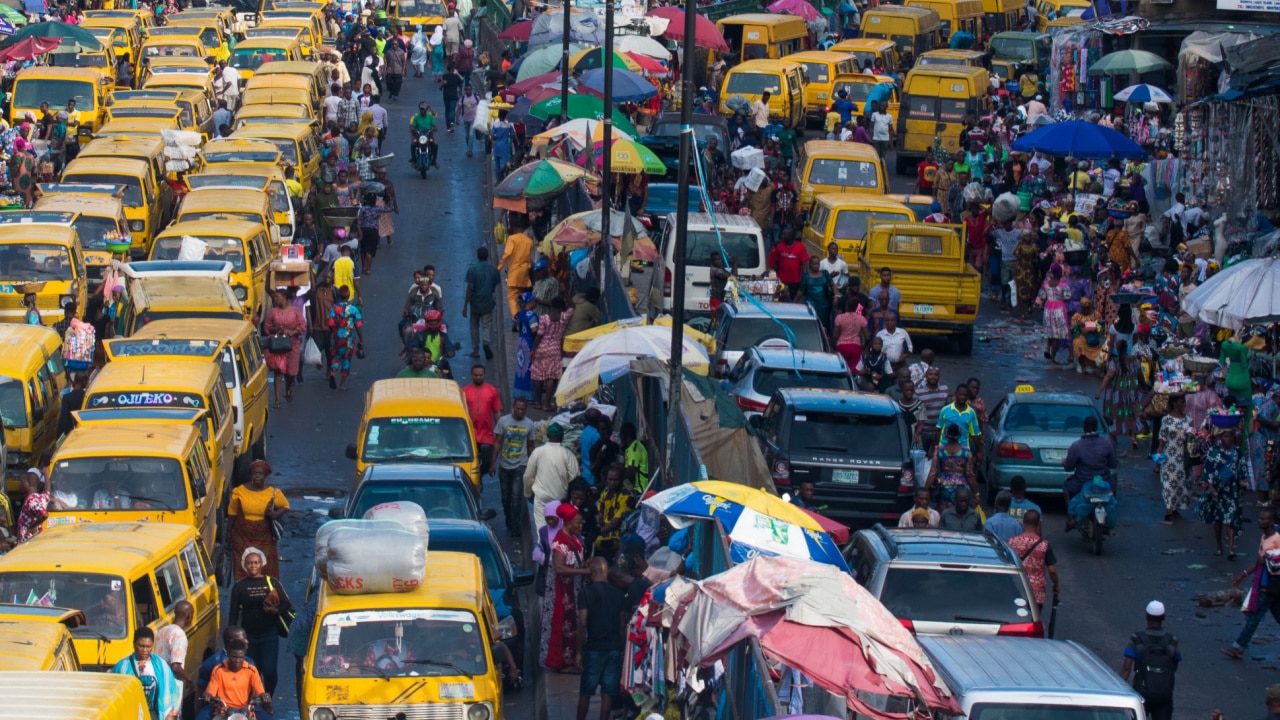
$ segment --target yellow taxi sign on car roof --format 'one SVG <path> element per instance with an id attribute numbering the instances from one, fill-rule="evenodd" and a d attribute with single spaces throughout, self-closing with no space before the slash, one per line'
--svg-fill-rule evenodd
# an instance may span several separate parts
<path id="1" fill-rule="evenodd" d="M 1014 392 L 1017 393 L 1032 393 L 1036 391 L 1033 385 L 1024 383 L 1017 385 Z"/>

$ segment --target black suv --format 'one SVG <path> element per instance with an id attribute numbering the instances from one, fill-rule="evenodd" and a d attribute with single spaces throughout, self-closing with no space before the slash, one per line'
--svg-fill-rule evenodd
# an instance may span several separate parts
<path id="1" fill-rule="evenodd" d="M 761 415 L 751 419 L 777 490 L 794 492 L 801 481 L 815 482 L 815 496 L 810 508 L 852 527 L 866 527 L 882 521 L 895 521 L 912 503 L 915 486 L 914 472 L 909 446 L 908 429 L 897 404 L 885 395 L 852 391 L 787 388 L 776 391 Z"/>
<path id="2" fill-rule="evenodd" d="M 667 170 L 665 178 L 674 180 L 677 174 L 679 163 L 680 125 L 681 113 L 677 112 L 661 113 L 655 121 L 650 133 L 640 138 L 640 142 L 655 153 L 662 161 Z M 712 137 L 716 138 L 719 150 L 728 158 L 729 154 L 729 139 L 727 118 L 704 114 L 694 114 L 692 122 L 695 141 L 699 151 L 705 148 L 707 139 Z M 692 183 L 700 184 L 695 177 Z"/>

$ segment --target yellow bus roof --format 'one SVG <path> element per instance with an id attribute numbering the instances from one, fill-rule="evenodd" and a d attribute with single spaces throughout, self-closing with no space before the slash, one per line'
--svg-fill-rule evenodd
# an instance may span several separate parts
<path id="1" fill-rule="evenodd" d="M 171 338 L 176 339 L 213 340 L 224 342 L 235 342 L 256 331 L 256 327 L 249 321 L 225 319 L 186 318 L 178 319 L 156 320 L 141 327 L 129 337 L 133 339 Z"/>
<path id="2" fill-rule="evenodd" d="M 846 52 L 842 52 L 834 50 L 827 51 L 819 50 L 811 50 L 785 55 L 785 60 L 798 62 L 807 61 L 828 62 L 833 63 L 851 59 L 851 55 Z"/>
<path id="3" fill-rule="evenodd" d="M 805 19 L 792 15 L 765 13 L 744 13 L 723 18 L 718 21 L 718 25 L 754 24 L 771 25 L 793 24 L 797 21 L 803 25 Z"/>
<path id="4" fill-rule="evenodd" d="M 428 551 L 424 581 L 414 590 L 402 593 L 383 593 L 356 595 L 343 595 L 330 592 L 327 585 L 323 586 L 316 613 L 350 612 L 382 607 L 404 608 L 408 607 L 443 608 L 477 610 L 482 614 L 488 598 L 485 592 L 484 576 L 477 556 L 467 553 L 439 551 Z"/>
<path id="5" fill-rule="evenodd" d="M 143 137 L 158 135 L 164 129 L 178 129 L 179 112 L 175 112 L 172 118 L 155 118 L 127 117 L 111 120 L 96 130 L 95 135 L 106 137 L 121 134 Z"/>
<path id="6" fill-rule="evenodd" d="M 117 155 L 122 154 L 135 155 L 139 157 L 160 156 L 164 148 L 164 141 L 159 137 L 131 136 L 116 136 L 114 137 L 96 138 L 86 145 L 76 157 L 91 157 L 109 154 Z"/>
<path id="7" fill-rule="evenodd" d="M 314 74 L 322 67 L 320 63 L 309 61 L 275 61 L 265 64 L 255 72 L 254 78 L 262 76 L 285 75 L 301 75 Z"/>
<path id="8" fill-rule="evenodd" d="M 274 89 L 278 88 L 287 89 L 302 89 L 310 92 L 312 87 L 312 80 L 302 74 L 292 73 L 279 73 L 263 75 L 257 73 L 245 84 L 245 90 L 260 88 Z"/>
<path id="9" fill-rule="evenodd" d="M 241 310 L 242 306 L 235 298 L 226 280 L 220 277 L 155 276 L 140 278 L 133 281 L 135 289 L 133 300 L 139 311 L 162 311 L 174 308 L 193 311 L 212 310 Z"/>
<path id="10" fill-rule="evenodd" d="M 53 66 L 32 66 L 18 72 L 15 81 L 26 79 L 65 79 L 78 80 L 98 84 L 104 77 L 100 69 L 92 68 Z"/>
<path id="11" fill-rule="evenodd" d="M 232 138 L 242 139 L 265 138 L 275 138 L 299 140 L 312 134 L 310 128 L 304 124 L 266 124 L 247 126 L 238 129 L 233 133 Z"/>
<path id="12" fill-rule="evenodd" d="M 803 157 L 824 156 L 838 156 L 879 163 L 880 156 L 874 147 L 860 143 L 855 143 L 827 140 L 810 140 L 802 146 Z"/>
<path id="13" fill-rule="evenodd" d="M 130 675 L 84 672 L 59 672 L 55 680 L 47 671 L 0 671 L 0 693 L 6 700 L 0 704 L 0 719 L 27 719 L 37 717 L 43 720 L 74 720 L 127 717 L 126 712 L 136 713 L 145 706 L 145 696 L 138 680 Z"/>
<path id="14" fill-rule="evenodd" d="M 63 440 L 54 453 L 53 464 L 55 471 L 59 460 L 71 457 L 125 456 L 142 454 L 149 455 L 161 455 L 182 458 L 193 442 L 200 441 L 200 435 L 193 426 L 173 423 L 132 421 L 128 424 L 84 425 L 75 427 Z M 176 387 L 176 383 L 163 383 L 152 386 L 150 376 L 155 366 L 161 365 L 178 368 L 176 375 L 194 375 L 197 368 L 214 369 L 213 364 L 181 363 L 166 362 L 147 365 L 147 384 L 132 386 L 125 389 L 145 393 L 150 386 L 163 391 Z M 106 364 L 103 369 L 115 367 L 128 371 L 144 363 L 118 361 Z M 121 373 L 138 377 L 139 372 Z M 97 385 L 101 370 L 92 385 Z M 91 385 L 89 392 L 95 392 Z"/>
<path id="15" fill-rule="evenodd" d="M 156 558 L 171 554 L 175 549 L 197 537 L 195 528 L 189 525 L 151 522 L 123 523 L 102 523 L 94 522 L 51 527 L 44 530 L 35 538 L 18 546 L 0 558 L 0 573 L 11 571 L 70 571 L 126 574 L 135 567 L 152 563 Z M 111 425 L 111 433 L 121 432 L 123 428 Z M 195 432 L 189 427 L 181 427 L 188 433 Z M 149 422 L 158 427 L 175 427 Z M 83 673 L 91 677 L 101 676 L 93 673 Z"/>
<path id="16" fill-rule="evenodd" d="M 238 220 L 198 220 L 173 223 L 155 236 L 156 241 L 164 238 L 187 235 L 201 236 L 246 238 L 264 230 L 262 224 Z M 137 336 L 136 332 L 133 337 Z"/>
<path id="17" fill-rule="evenodd" d="M 179 211 L 179 215 L 195 211 L 234 211 L 238 209 L 249 210 L 260 209 L 265 206 L 269 206 L 269 199 L 260 191 L 235 188 L 204 188 L 191 191 L 185 195 Z"/>
<path id="18" fill-rule="evenodd" d="M 119 216 L 123 211 L 123 203 L 119 198 L 103 195 L 67 193 L 56 193 L 42 196 L 36 203 L 34 209 L 42 211 L 56 211 L 80 213 L 93 216 Z"/>
<path id="19" fill-rule="evenodd" d="M 258 37 L 254 38 L 248 38 L 237 43 L 232 53 L 239 53 L 243 50 L 268 49 L 287 49 L 293 46 L 297 46 L 300 53 L 301 51 L 300 45 L 295 38 L 277 37 Z"/>
<path id="20" fill-rule="evenodd" d="M 868 14 L 873 14 L 891 15 L 903 17 L 911 17 L 918 18 L 922 20 L 927 19 L 929 16 L 938 17 L 938 13 L 933 9 L 914 6 L 886 5 L 880 5 L 865 11 L 864 17 Z"/>
<path id="21" fill-rule="evenodd" d="M 30 374 L 45 362 L 46 354 L 52 354 L 61 344 L 61 339 L 56 331 L 48 327 L 6 323 L 0 325 L 0 374 L 11 376 L 25 376 Z"/>
<path id="22" fill-rule="evenodd" d="M 847 206 L 855 206 L 860 209 L 889 210 L 897 210 L 914 217 L 912 210 L 902 203 L 885 196 L 881 196 L 864 193 L 824 193 L 816 196 L 815 202 L 829 207 L 835 211 Z"/>
<path id="23" fill-rule="evenodd" d="M 910 70 L 905 78 L 903 88 L 904 92 L 909 92 L 907 86 L 914 77 L 926 76 L 930 77 L 951 78 L 958 80 L 966 80 L 983 84 L 989 83 L 989 74 L 985 68 L 959 65 L 928 65 L 916 67 Z"/>
<path id="24" fill-rule="evenodd" d="M 783 72 L 802 67 L 798 63 L 785 58 L 783 59 L 755 59 L 742 62 L 730 69 L 728 73 L 757 71 L 764 72 Z"/>
<path id="25" fill-rule="evenodd" d="M 412 404 L 423 401 L 448 401 L 461 403 L 462 414 L 467 414 L 465 401 L 458 383 L 449 380 L 413 378 L 394 378 L 375 381 L 367 392 L 365 407 L 371 416 L 382 416 L 373 414 L 377 407 L 400 408 L 407 414 L 412 414 Z"/>
<path id="26" fill-rule="evenodd" d="M 917 59 L 925 57 L 932 57 L 962 59 L 967 61 L 974 60 L 980 60 L 985 57 L 985 53 L 975 50 L 953 49 L 945 48 L 930 50 L 921 54 Z"/>
<path id="27" fill-rule="evenodd" d="M 25 670 L 42 670 L 44 663 L 50 659 L 53 651 L 68 633 L 67 628 L 60 623 L 34 621 L 0 620 L 0 671 Z"/>
<path id="28" fill-rule="evenodd" d="M 129 362 L 113 362 L 106 365 L 95 374 L 86 391 L 87 395 L 106 391 L 131 390 L 145 392 L 151 389 L 203 392 L 221 376 L 213 364 L 202 364 L 193 366 L 164 363 L 150 363 L 143 357 Z"/>
<path id="29" fill-rule="evenodd" d="M 832 46 L 831 50 L 836 51 L 853 51 L 857 50 L 868 51 L 875 51 L 896 48 L 896 43 L 892 40 L 884 38 L 868 38 L 865 37 L 843 40 Z"/>
<path id="30" fill-rule="evenodd" d="M 79 157 L 70 163 L 64 171 L 63 182 L 73 182 L 76 172 L 83 172 L 89 174 L 107 174 L 141 178 L 149 175 L 149 164 L 144 160 L 128 158 L 112 159 L 105 156 L 90 155 L 85 157 Z"/>
<path id="31" fill-rule="evenodd" d="M 56 243 L 69 245 L 79 243 L 74 229 L 68 226 L 38 224 L 2 224 L 0 228 L 0 244 Z"/>

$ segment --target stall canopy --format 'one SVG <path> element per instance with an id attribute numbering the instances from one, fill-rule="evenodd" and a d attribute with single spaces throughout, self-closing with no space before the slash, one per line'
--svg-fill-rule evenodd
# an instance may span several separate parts
<path id="1" fill-rule="evenodd" d="M 1230 266 L 1210 278 L 1189 294 L 1183 302 L 1184 311 L 1203 322 L 1222 327 L 1237 329 L 1246 324 L 1265 324 L 1280 322 L 1280 257 L 1269 257 L 1244 261 Z"/>

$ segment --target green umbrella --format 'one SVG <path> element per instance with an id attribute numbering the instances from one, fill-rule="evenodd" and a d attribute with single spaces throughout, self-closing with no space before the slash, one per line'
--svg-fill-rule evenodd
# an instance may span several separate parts
<path id="1" fill-rule="evenodd" d="M 90 51 L 102 50 L 102 43 L 86 30 L 75 25 L 57 21 L 47 21 L 27 25 L 5 40 L 0 46 L 6 46 L 23 39 L 30 37 L 58 37 L 77 42 L 84 48 Z"/>
<path id="2" fill-rule="evenodd" d="M 1170 63 L 1154 53 L 1141 50 L 1124 50 L 1107 55 L 1089 67 L 1088 72 L 1089 76 L 1111 75 L 1140 74 L 1168 69 L 1172 67 Z"/>
<path id="3" fill-rule="evenodd" d="M 603 115 L 603 99 L 591 95 L 571 94 L 568 98 L 567 119 L 600 119 Z M 559 117 L 561 112 L 561 98 L 557 95 L 534 104 L 530 109 L 530 114 L 544 120 Z M 612 122 L 614 128 L 633 137 L 638 137 L 638 133 L 630 121 L 615 106 L 612 110 Z"/>
<path id="4" fill-rule="evenodd" d="M 562 59 L 562 45 L 558 44 L 545 45 L 532 50 L 521 60 L 517 76 L 517 82 L 553 71 L 558 68 Z M 570 56 L 583 50 L 590 49 L 593 45 L 570 42 Z"/>
<path id="5" fill-rule="evenodd" d="M 0 17 L 7 21 L 16 28 L 20 28 L 27 23 L 27 17 L 22 13 L 7 5 L 0 3 Z"/>

